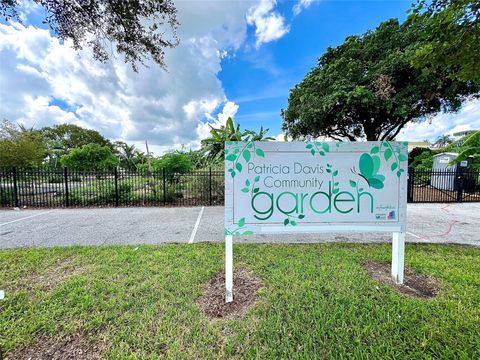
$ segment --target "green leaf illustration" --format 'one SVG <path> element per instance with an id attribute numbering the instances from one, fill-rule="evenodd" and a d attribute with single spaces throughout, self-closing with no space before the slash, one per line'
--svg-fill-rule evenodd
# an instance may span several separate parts
<path id="1" fill-rule="evenodd" d="M 250 151 L 246 149 L 242 152 L 242 155 L 245 160 L 245 162 L 249 162 L 251 157 Z"/>
<path id="2" fill-rule="evenodd" d="M 250 186 L 250 181 L 247 179 L 245 183 L 246 186 Z"/>
<path id="3" fill-rule="evenodd" d="M 293 226 L 296 226 L 297 225 L 296 221 L 292 220 L 290 220 L 290 224 Z"/>
<path id="4" fill-rule="evenodd" d="M 303 214 L 301 214 L 297 217 L 300 219 L 306 218 L 305 217 L 305 215 Z"/>
<path id="5" fill-rule="evenodd" d="M 389 147 L 384 153 L 384 157 L 386 161 L 388 161 L 392 155 L 393 154 L 391 149 Z"/>
<path id="6" fill-rule="evenodd" d="M 357 183 L 355 181 L 351 180 L 350 179 L 350 183 L 351 187 L 355 188 L 357 185 Z"/>
<path id="7" fill-rule="evenodd" d="M 283 223 L 284 223 L 284 226 L 288 225 L 290 221 L 288 218 L 286 218 Z"/>
<path id="8" fill-rule="evenodd" d="M 254 180 L 256 182 L 258 182 L 260 180 L 260 176 L 256 176 Z"/>
<path id="9" fill-rule="evenodd" d="M 230 173 L 233 179 L 234 176 L 235 177 L 236 174 L 235 171 L 232 170 Z"/>
<path id="10" fill-rule="evenodd" d="M 316 150 L 312 149 L 310 151 L 312 155 L 315 155 L 315 151 Z"/>
<path id="11" fill-rule="evenodd" d="M 245 225 L 245 217 L 244 217 L 240 219 L 239 218 L 238 225 L 240 227 L 246 226 Z"/>
<path id="12" fill-rule="evenodd" d="M 231 155 L 226 156 L 225 160 L 230 161 L 235 161 L 236 157 L 234 154 L 229 154 Z"/>
<path id="13" fill-rule="evenodd" d="M 242 165 L 241 164 L 237 162 L 236 164 L 236 168 L 238 171 L 239 172 L 243 171 L 242 170 Z"/>
<path id="14" fill-rule="evenodd" d="M 256 155 L 260 156 L 261 157 L 265 157 L 265 154 L 263 150 L 258 148 L 256 150 Z"/>
<path id="15" fill-rule="evenodd" d="M 334 188 L 332 192 L 334 194 L 338 193 L 339 192 L 339 188 Z"/>
<path id="16" fill-rule="evenodd" d="M 308 149 L 310 149 L 314 146 L 311 144 L 307 144 L 306 147 Z"/>
<path id="17" fill-rule="evenodd" d="M 336 177 L 338 174 L 338 170 L 336 170 L 333 172 L 333 176 Z"/>
<path id="18" fill-rule="evenodd" d="M 320 150 L 319 153 L 321 156 L 325 156 L 325 152 Z"/>
<path id="19" fill-rule="evenodd" d="M 323 143 L 322 146 L 325 152 L 329 152 L 329 144 L 327 143 Z"/>
<path id="20" fill-rule="evenodd" d="M 243 235 L 253 235 L 254 234 L 253 231 L 249 230 L 244 232 L 243 231 Z"/>
<path id="21" fill-rule="evenodd" d="M 406 161 L 408 160 L 408 156 L 407 156 L 404 154 L 400 154 L 399 156 L 399 160 L 402 161 Z"/>
<path id="22" fill-rule="evenodd" d="M 379 152 L 379 150 L 380 150 L 378 146 L 374 146 L 374 148 L 373 146 L 370 152 L 371 154 L 375 154 Z"/>
<path id="23" fill-rule="evenodd" d="M 254 188 L 253 192 L 256 193 L 260 190 L 259 189 L 258 187 L 256 188 Z"/>
<path id="24" fill-rule="evenodd" d="M 331 173 L 331 169 L 328 168 L 326 169 L 327 173 Z"/>
<path id="25" fill-rule="evenodd" d="M 247 193 L 251 190 L 247 187 L 245 187 L 241 189 L 242 192 Z"/>
<path id="26" fill-rule="evenodd" d="M 393 164 L 392 162 L 391 169 L 393 172 L 398 166 L 398 165 L 395 161 Z"/>

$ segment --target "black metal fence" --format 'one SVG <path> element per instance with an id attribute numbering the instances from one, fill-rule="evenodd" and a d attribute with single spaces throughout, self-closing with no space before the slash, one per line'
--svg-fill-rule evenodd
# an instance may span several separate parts
<path id="1" fill-rule="evenodd" d="M 90 207 L 135 206 L 179 206 L 224 205 L 224 172 L 210 169 L 186 173 L 169 173 L 163 170 L 150 172 L 146 171 L 126 171 L 122 170 L 106 171 L 73 171 L 66 169 L 14 169 L 0 170 L 0 207 L 21 207 L 35 208 L 58 207 Z"/>
<path id="2" fill-rule="evenodd" d="M 108 171 L 71 171 L 67 169 L 14 169 L 0 169 L 0 207 L 26 207 L 30 208 L 71 207 L 154 206 L 179 206 L 224 205 L 224 171 L 211 169 L 181 174 L 162 171 L 126 171 L 122 170 Z M 416 171 L 411 168 L 409 172 L 407 201 L 413 203 L 430 202 L 480 202 L 480 171 L 469 170 L 447 171 Z"/>
<path id="3" fill-rule="evenodd" d="M 480 171 L 459 168 L 458 170 L 442 170 L 420 171 L 409 168 L 408 191 L 408 202 L 416 203 L 429 202 L 480 202 Z"/>

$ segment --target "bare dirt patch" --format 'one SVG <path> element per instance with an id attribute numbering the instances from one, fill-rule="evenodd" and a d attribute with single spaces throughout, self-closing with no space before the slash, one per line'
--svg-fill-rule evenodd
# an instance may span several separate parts
<path id="1" fill-rule="evenodd" d="M 405 269 L 404 284 L 396 284 L 391 277 L 391 265 L 387 263 L 371 262 L 367 262 L 363 264 L 364 269 L 366 270 L 370 277 L 382 283 L 390 286 L 407 295 L 420 298 L 432 298 L 437 296 L 439 292 L 439 286 L 437 281 L 430 277 L 416 273 L 408 269 Z"/>
<path id="2" fill-rule="evenodd" d="M 205 285 L 203 294 L 198 301 L 200 308 L 206 317 L 211 320 L 238 318 L 245 314 L 249 309 L 254 307 L 258 299 L 257 294 L 259 289 L 263 287 L 263 284 L 259 278 L 254 275 L 251 271 L 242 268 L 235 270 L 234 275 L 234 285 L 233 283 L 234 299 L 232 303 L 225 303 L 225 275 L 223 271 L 218 273 Z"/>
<path id="3" fill-rule="evenodd" d="M 105 346 L 103 342 L 99 343 L 95 343 L 84 338 L 81 334 L 76 334 L 68 337 L 59 339 L 45 338 L 39 338 L 31 345 L 14 351 L 8 354 L 5 360 L 67 360 L 96 360 L 102 358 L 102 352 Z"/>
<path id="4" fill-rule="evenodd" d="M 40 272 L 36 272 L 30 275 L 22 281 L 21 285 L 23 289 L 31 290 L 35 289 L 39 289 L 47 292 L 52 290 L 57 287 L 69 277 L 83 273 L 86 269 L 86 265 L 80 265 L 76 262 L 76 258 L 72 256 L 62 259 L 57 259 L 56 262 Z"/>

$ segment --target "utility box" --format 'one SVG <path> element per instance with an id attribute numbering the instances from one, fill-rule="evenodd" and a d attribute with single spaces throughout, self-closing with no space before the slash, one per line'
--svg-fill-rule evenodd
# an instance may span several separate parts
<path id="1" fill-rule="evenodd" d="M 456 178 L 457 180 L 457 175 L 460 164 L 450 164 L 451 161 L 458 157 L 458 153 L 452 153 L 449 152 L 445 153 L 441 153 L 433 156 L 433 161 L 431 181 L 430 185 L 440 190 L 446 190 L 453 191 L 457 189 Z M 468 163 L 461 165 L 468 165 Z"/>

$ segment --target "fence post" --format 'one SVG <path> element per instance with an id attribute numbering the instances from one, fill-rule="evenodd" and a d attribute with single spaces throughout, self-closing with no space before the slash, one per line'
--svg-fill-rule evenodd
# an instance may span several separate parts
<path id="1" fill-rule="evenodd" d="M 413 201 L 413 192 L 414 176 L 415 176 L 414 172 L 414 168 L 409 167 L 408 169 L 407 188 L 407 202 L 412 203 Z"/>
<path id="2" fill-rule="evenodd" d="M 17 175 L 17 171 L 16 167 L 13 167 L 13 183 L 14 187 L 13 191 L 14 199 L 14 207 L 18 208 L 19 207 L 18 198 L 18 194 Z"/>
<path id="3" fill-rule="evenodd" d="M 209 168 L 209 204 L 211 207 L 212 203 L 212 170 L 210 166 Z"/>
<path id="4" fill-rule="evenodd" d="M 463 194 L 463 186 L 464 184 L 463 179 L 463 175 L 458 165 L 457 164 L 456 175 L 456 179 L 457 177 L 455 184 L 457 188 L 457 202 L 462 202 Z"/>
<path id="5" fill-rule="evenodd" d="M 117 168 L 116 166 L 114 170 L 114 174 L 115 192 L 115 206 L 118 207 L 119 205 L 119 200 L 118 183 L 118 173 Z"/>
<path id="6" fill-rule="evenodd" d="M 65 192 L 65 206 L 68 207 L 69 207 L 70 203 L 69 202 L 69 196 L 68 179 L 68 172 L 67 167 L 64 167 L 64 174 Z"/>
<path id="7" fill-rule="evenodd" d="M 162 168 L 163 185 L 163 197 L 164 207 L 166 204 L 166 179 L 165 168 Z"/>

